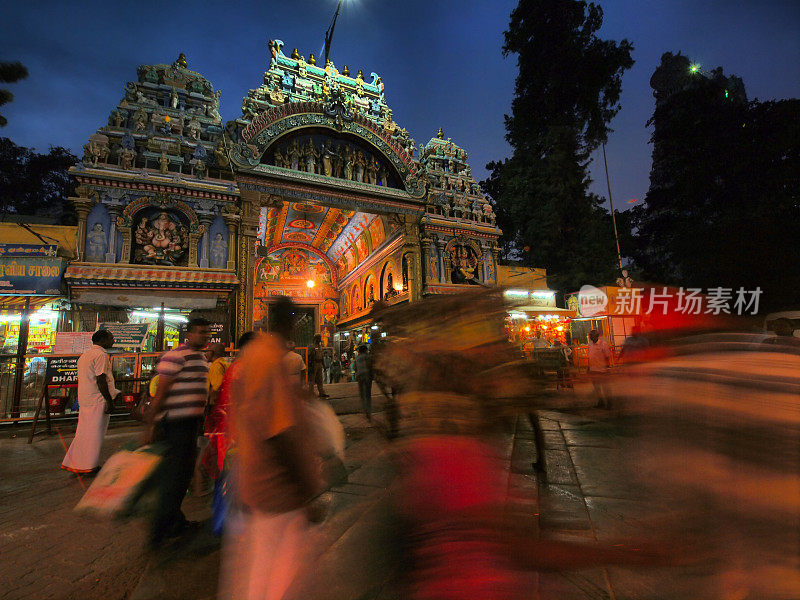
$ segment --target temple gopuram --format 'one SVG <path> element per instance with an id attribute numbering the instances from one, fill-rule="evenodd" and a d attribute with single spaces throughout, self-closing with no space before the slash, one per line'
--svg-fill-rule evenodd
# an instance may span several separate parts
<path id="1" fill-rule="evenodd" d="M 269 41 L 269 63 L 260 86 L 246 92 L 240 117 L 223 125 L 219 111 L 221 92 L 199 73 L 189 69 L 183 53 L 174 64 L 141 65 L 105 124 L 89 137 L 82 162 L 70 171 L 80 184 L 73 202 L 79 215 L 77 260 L 70 264 L 65 275 L 71 302 L 86 313 L 148 316 L 160 310 L 176 315 L 203 314 L 229 330 L 228 341 L 255 326 L 268 325 L 271 299 L 282 294 L 294 298 L 302 311 L 301 346 L 319 331 L 329 344 L 343 333 L 368 325 L 373 302 L 413 302 L 428 294 L 456 293 L 473 285 L 495 285 L 499 233 L 491 207 L 471 173 L 466 151 L 444 136 L 443 130 L 419 147 L 406 129 L 395 123 L 380 76 L 338 68 L 331 62 L 319 67 L 312 53 L 307 61 L 296 49 L 287 57 L 281 40 Z"/>

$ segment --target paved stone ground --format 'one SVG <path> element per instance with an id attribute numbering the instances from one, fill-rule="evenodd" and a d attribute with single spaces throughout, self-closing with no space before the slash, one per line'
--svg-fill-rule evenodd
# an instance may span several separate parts
<path id="1" fill-rule="evenodd" d="M 171 553 L 154 556 L 144 552 L 144 527 L 141 522 L 111 523 L 76 516 L 71 510 L 84 492 L 79 479 L 58 469 L 64 451 L 59 437 L 38 437 L 30 447 L 22 436 L 0 440 L 0 600 L 37 599 L 213 599 L 216 595 L 220 553 L 218 540 L 204 532 Z M 609 412 L 585 408 L 573 412 L 539 411 L 544 436 L 547 479 L 537 476 L 530 464 L 536 459 L 536 441 L 526 417 L 519 418 L 514 431 L 501 438 L 501 457 L 508 474 L 509 499 L 539 519 L 535 535 L 550 539 L 576 539 L 602 542 L 642 533 L 643 524 L 654 514 L 667 510 L 637 488 L 622 465 L 631 443 L 623 423 Z M 392 581 L 394 558 L 388 507 L 393 477 L 388 441 L 362 417 L 355 383 L 329 386 L 333 404 L 347 431 L 346 467 L 349 473 L 348 483 L 325 494 L 329 516 L 314 530 L 315 570 L 292 591 L 292 600 L 394 600 L 401 597 Z M 610 568 L 546 574 L 531 577 L 530 597 L 537 600 L 599 599 L 676 600 L 680 598 L 715 598 L 691 592 L 694 572 L 669 570 L 636 571 Z M 103 450 L 106 457 L 139 434 L 137 426 L 111 428 Z M 189 496 L 183 507 L 191 519 L 208 517 L 210 497 Z M 382 404 L 377 388 L 373 397 L 379 426 Z M 63 440 L 68 444 L 73 432 L 62 427 Z"/>

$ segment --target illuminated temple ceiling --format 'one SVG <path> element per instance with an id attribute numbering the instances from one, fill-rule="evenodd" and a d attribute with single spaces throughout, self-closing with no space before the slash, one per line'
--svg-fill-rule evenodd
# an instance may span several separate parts
<path id="1" fill-rule="evenodd" d="M 279 208 L 263 208 L 261 230 L 259 236 L 262 245 L 268 248 L 275 246 L 289 244 L 309 245 L 326 254 L 334 264 L 350 252 L 350 259 L 359 263 L 366 257 L 364 248 L 370 252 L 385 241 L 385 236 L 378 239 L 371 238 L 369 243 L 357 243 L 358 238 L 365 234 L 373 220 L 380 217 L 372 214 L 299 202 L 286 202 Z M 351 265 L 343 271 L 349 271 L 355 264 Z M 382 226 L 377 229 L 383 233 Z"/>

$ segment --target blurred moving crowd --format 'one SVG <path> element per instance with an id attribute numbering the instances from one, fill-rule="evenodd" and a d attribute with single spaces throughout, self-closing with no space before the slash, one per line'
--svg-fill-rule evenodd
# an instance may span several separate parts
<path id="1" fill-rule="evenodd" d="M 161 356 L 150 402 L 142 411 L 149 430 L 142 442 L 164 444 L 155 509 L 151 517 L 149 545 L 156 552 L 201 526 L 185 519 L 180 507 L 197 467 L 198 433 L 207 441 L 201 463 L 215 480 L 215 527 L 224 534 L 220 598 L 275 599 L 284 597 L 298 577 L 310 577 L 308 529 L 326 516 L 319 494 L 346 479 L 344 430 L 330 406 L 324 386 L 345 377 L 358 382 L 364 416 L 372 423 L 372 383 L 385 395 L 383 432 L 390 439 L 397 475 L 390 494 L 401 565 L 397 578 L 402 598 L 528 598 L 534 571 L 579 569 L 613 564 L 632 568 L 667 567 L 695 575 L 685 598 L 800 598 L 800 341 L 788 330 L 768 341 L 712 324 L 634 332 L 623 350 L 624 366 L 611 374 L 607 343 L 593 330 L 589 352 L 589 376 L 594 402 L 636 442 L 623 467 L 639 488 L 671 506 L 669 514 L 650 515 L 640 521 L 637 534 L 614 540 L 567 542 L 538 539 L 533 514 L 507 499 L 507 474 L 498 444 L 518 418 L 563 405 L 563 392 L 540 376 L 508 341 L 503 324 L 505 309 L 499 292 L 481 290 L 457 297 L 442 296 L 403 306 L 376 305 L 372 313 L 388 336 L 349 355 L 334 356 L 322 348 L 318 337 L 306 363 L 292 350 L 293 303 L 282 297 L 272 308 L 276 322 L 271 332 L 247 333 L 238 341 L 236 359 L 228 362 L 220 346 L 208 346 L 208 323 L 199 318 L 189 322 L 187 343 Z M 82 474 L 95 470 L 115 388 L 104 351 L 111 341 L 101 334 L 79 364 L 80 417 L 77 434 L 62 466 Z"/>

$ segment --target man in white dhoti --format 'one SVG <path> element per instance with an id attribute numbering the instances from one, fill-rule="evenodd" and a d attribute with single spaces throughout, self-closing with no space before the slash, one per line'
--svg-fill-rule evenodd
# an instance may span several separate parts
<path id="1" fill-rule="evenodd" d="M 106 350 L 114 345 L 114 336 L 109 330 L 99 330 L 92 335 L 93 346 L 81 355 L 77 363 L 79 416 L 76 434 L 62 463 L 61 468 L 78 474 L 95 473 L 99 470 L 99 461 L 101 446 L 108 426 L 113 400 L 122 393 L 116 389 L 111 367 L 111 360 Z"/>

